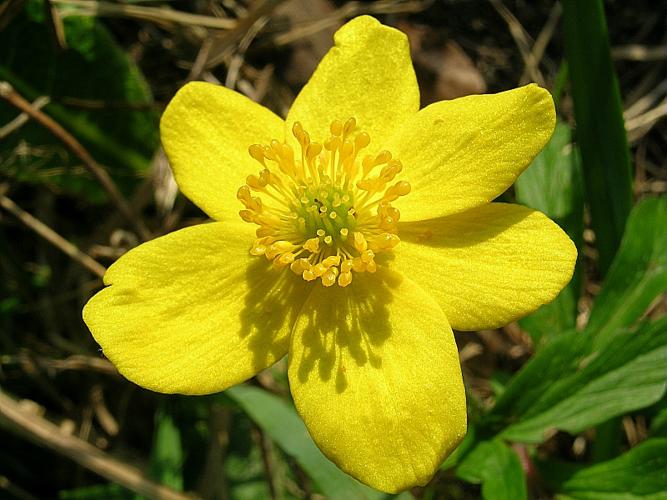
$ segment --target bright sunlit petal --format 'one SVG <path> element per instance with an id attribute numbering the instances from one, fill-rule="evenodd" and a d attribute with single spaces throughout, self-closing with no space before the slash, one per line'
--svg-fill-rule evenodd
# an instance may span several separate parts
<path id="1" fill-rule="evenodd" d="M 298 120 L 316 139 L 328 137 L 330 123 L 334 120 L 344 120 L 352 116 L 356 117 L 358 126 L 373 138 L 371 149 L 377 151 L 396 127 L 419 110 L 419 91 L 411 60 L 407 37 L 402 32 L 381 24 L 370 16 L 360 16 L 345 24 L 334 36 L 335 45 L 322 60 L 307 84 L 303 88 L 292 105 L 287 118 L 288 127 Z"/>
<path id="2" fill-rule="evenodd" d="M 92 298 L 84 309 L 83 318 L 105 354 L 125 377 L 141 386 L 158 392 L 196 394 L 217 392 L 244 381 L 286 354 L 291 328 L 300 303 L 307 296 L 304 287 L 290 276 L 272 271 L 267 264 L 251 257 L 247 251 L 252 232 L 243 223 L 212 223 L 189 227 L 143 244 L 127 253 L 109 268 L 105 276 L 106 287 Z"/>
<path id="3" fill-rule="evenodd" d="M 409 276 L 435 298 L 443 309 L 453 328 L 460 330 L 477 330 L 500 327 L 537 309 L 540 305 L 550 302 L 571 279 L 577 255 L 575 246 L 566 234 L 553 222 L 541 213 L 518 205 L 494 203 L 455 215 L 426 221 L 400 224 L 402 243 L 396 250 L 392 266 Z"/>
<path id="4" fill-rule="evenodd" d="M 348 288 L 316 286 L 306 302 L 295 326 L 289 354 L 289 381 L 295 404 L 313 438 L 322 451 L 343 470 L 373 487 L 388 492 L 395 492 L 428 482 L 446 455 L 454 449 L 466 432 L 466 404 L 456 345 L 447 320 L 436 302 L 412 282 L 387 272 L 379 272 L 354 281 Z"/>
<path id="5" fill-rule="evenodd" d="M 248 145 L 284 136 L 284 122 L 275 114 L 244 96 L 224 87 L 203 82 L 192 82 L 181 88 L 165 110 L 160 123 L 161 138 L 180 190 L 211 217 L 218 220 L 238 220 L 239 204 L 235 201 L 236 191 L 245 178 L 256 169 L 255 164 L 248 154 Z"/>
<path id="6" fill-rule="evenodd" d="M 474 95 L 450 101 L 443 101 L 430 105 L 408 120 L 400 124 L 396 133 L 384 147 L 404 163 L 406 177 L 413 189 L 411 195 L 401 202 L 400 208 L 403 221 L 425 220 L 460 212 L 490 202 L 507 189 L 540 151 L 550 138 L 555 126 L 555 114 L 553 101 L 549 92 L 535 85 L 527 86 L 493 95 Z"/>

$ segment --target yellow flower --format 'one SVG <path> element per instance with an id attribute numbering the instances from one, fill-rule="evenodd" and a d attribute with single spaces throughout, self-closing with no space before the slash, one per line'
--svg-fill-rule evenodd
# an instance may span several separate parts
<path id="1" fill-rule="evenodd" d="M 393 492 L 427 482 L 447 454 L 455 448 L 466 432 L 466 403 L 452 328 L 467 330 L 499 327 L 552 300 L 571 277 L 577 251 L 566 235 L 541 213 L 516 205 L 490 202 L 510 186 L 550 137 L 556 120 L 550 93 L 534 85 L 494 95 L 473 96 L 434 104 L 419 111 L 419 94 L 405 35 L 368 17 L 358 17 L 336 33 L 335 44 L 296 99 L 285 120 L 234 91 L 204 83 L 190 83 L 180 90 L 163 114 L 161 137 L 181 190 L 217 222 L 182 229 L 132 249 L 107 270 L 104 287 L 84 308 L 84 319 L 105 353 L 125 377 L 148 389 L 169 393 L 203 394 L 220 391 L 244 381 L 289 353 L 289 383 L 295 404 L 320 450 L 345 471 L 377 489 Z"/>

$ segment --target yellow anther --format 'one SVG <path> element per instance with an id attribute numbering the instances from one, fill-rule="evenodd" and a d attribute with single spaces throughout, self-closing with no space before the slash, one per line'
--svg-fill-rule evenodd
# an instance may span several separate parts
<path id="1" fill-rule="evenodd" d="M 260 163 L 264 166 L 266 166 L 265 161 L 264 151 L 264 147 L 259 144 L 254 144 L 249 146 L 248 150 L 251 157 Z"/>
<path id="2" fill-rule="evenodd" d="M 367 178 L 361 180 L 356 183 L 358 189 L 366 191 L 370 193 L 374 193 L 380 190 L 381 186 L 377 178 Z"/>
<path id="3" fill-rule="evenodd" d="M 330 127 L 330 131 L 333 137 L 334 136 L 339 136 L 342 134 L 343 130 L 343 123 L 339 120 L 335 120 L 331 123 Z"/>
<path id="4" fill-rule="evenodd" d="M 383 150 L 377 155 L 374 161 L 375 165 L 378 165 L 386 163 L 392 159 L 392 155 L 389 151 L 385 150 Z"/>
<path id="5" fill-rule="evenodd" d="M 411 188 L 410 184 L 406 181 L 400 181 L 395 184 L 387 189 L 383 195 L 382 202 L 391 202 L 396 200 L 401 196 L 405 196 L 410 192 Z"/>
<path id="6" fill-rule="evenodd" d="M 300 122 L 294 122 L 292 129 L 293 134 L 301 146 L 303 149 L 310 143 L 310 139 L 309 135 L 303 128 Z"/>
<path id="7" fill-rule="evenodd" d="M 251 248 L 250 250 L 250 254 L 256 256 L 264 255 L 267 249 L 265 245 L 255 242 Z"/>
<path id="8" fill-rule="evenodd" d="M 397 222 L 400 218 L 400 214 L 399 210 L 387 203 L 383 201 L 378 207 L 378 216 L 383 220 L 387 219 L 391 219 L 391 222 Z"/>
<path id="9" fill-rule="evenodd" d="M 354 117 L 350 117 L 345 123 L 343 132 L 346 136 L 347 135 L 356 127 L 356 120 Z"/>
<path id="10" fill-rule="evenodd" d="M 276 161 L 278 158 L 274 151 L 272 147 L 268 146 L 264 146 L 263 149 L 263 154 L 265 158 L 272 161 Z"/>
<path id="11" fill-rule="evenodd" d="M 352 273 L 350 272 L 341 272 L 341 273 L 338 278 L 338 282 L 339 286 L 344 287 L 348 286 L 352 281 Z"/>
<path id="12" fill-rule="evenodd" d="M 341 260 L 340 256 L 329 256 L 322 261 L 322 264 L 328 268 L 332 266 L 338 266 Z"/>
<path id="13" fill-rule="evenodd" d="M 264 189 L 267 183 L 262 177 L 258 177 L 254 175 L 249 175 L 246 179 L 246 183 L 250 188 L 255 190 L 260 191 Z"/>
<path id="14" fill-rule="evenodd" d="M 289 144 L 285 143 L 284 143 L 280 145 L 280 153 L 283 158 L 289 161 L 293 161 L 294 159 L 294 153 L 293 149 Z"/>
<path id="15" fill-rule="evenodd" d="M 358 231 L 354 233 L 354 246 L 357 251 L 361 253 L 367 249 L 367 242 L 363 234 L 362 233 Z"/>
<path id="16" fill-rule="evenodd" d="M 290 268 L 294 273 L 301 275 L 305 271 L 311 268 L 311 265 L 308 260 L 304 258 L 299 259 L 295 260 L 291 263 Z"/>
<path id="17" fill-rule="evenodd" d="M 318 276 L 315 275 L 312 268 L 311 269 L 304 270 L 302 274 L 302 278 L 306 281 L 311 281 L 315 280 Z"/>
<path id="18" fill-rule="evenodd" d="M 271 174 L 271 172 L 267 169 L 265 169 L 260 172 L 260 176 L 259 177 L 261 182 L 265 185 L 273 184 L 277 182 L 277 178 Z"/>
<path id="19" fill-rule="evenodd" d="M 347 158 L 347 157 L 351 156 L 354 150 L 354 146 L 352 142 L 350 140 L 346 139 L 342 144 L 340 149 L 340 153 L 343 158 Z"/>
<path id="20" fill-rule="evenodd" d="M 261 200 L 255 197 L 252 197 L 249 186 L 243 184 L 237 192 L 237 198 L 243 203 L 245 207 L 251 210 L 257 211 L 261 211 L 262 207 Z"/>
<path id="21" fill-rule="evenodd" d="M 394 160 L 392 160 L 381 170 L 380 177 L 385 183 L 393 180 L 397 174 L 401 172 L 402 168 L 401 162 Z"/>
<path id="22" fill-rule="evenodd" d="M 361 151 L 371 143 L 371 136 L 358 129 L 354 117 L 344 121 L 336 120 L 330 123 L 330 137 L 317 137 L 324 142 L 314 142 L 299 121 L 292 124 L 292 133 L 296 141 L 287 142 L 274 140 L 267 145 L 252 144 L 248 149 L 249 155 L 263 166 L 257 175 L 248 175 L 246 184 L 238 190 L 237 197 L 244 207 L 239 213 L 243 220 L 257 225 L 255 240 L 249 250 L 252 255 L 263 255 L 278 269 L 287 267 L 308 282 L 320 278 L 324 286 L 349 286 L 353 279 L 353 273 L 375 272 L 378 266 L 374 259 L 377 253 L 391 250 L 401 241 L 396 233 L 401 213 L 391 203 L 410 192 L 409 182 L 395 180 L 402 170 L 402 163 L 387 150 L 361 159 Z M 261 192 L 265 204 L 255 192 Z M 377 167 L 376 174 L 371 176 L 371 170 Z"/>
<path id="23" fill-rule="evenodd" d="M 390 233 L 383 233 L 373 238 L 368 242 L 369 248 L 375 252 L 389 250 L 393 248 L 400 243 L 400 239 L 396 234 Z"/>
<path id="24" fill-rule="evenodd" d="M 243 210 L 239 211 L 239 213 L 240 217 L 246 222 L 253 223 L 255 223 L 256 219 L 255 212 L 250 210 Z"/>
<path id="25" fill-rule="evenodd" d="M 273 267 L 277 269 L 281 269 L 293 263 L 295 258 L 294 254 L 290 252 L 277 256 L 272 262 Z"/>
<path id="26" fill-rule="evenodd" d="M 277 255 L 294 250 L 297 246 L 290 242 L 284 240 L 280 240 L 273 243 L 269 246 L 266 252 L 267 258 L 272 259 Z"/>
<path id="27" fill-rule="evenodd" d="M 312 271 L 316 277 L 320 277 L 321 276 L 326 272 L 328 268 L 324 265 L 320 263 L 311 268 Z"/>
<path id="28" fill-rule="evenodd" d="M 362 272 L 366 270 L 366 263 L 362 261 L 361 257 L 356 257 L 352 259 L 352 269 L 356 272 Z"/>
<path id="29" fill-rule="evenodd" d="M 322 284 L 326 287 L 333 286 L 336 282 L 337 272 L 336 274 L 337 269 L 335 268 L 331 268 L 322 275 L 321 278 Z"/>
<path id="30" fill-rule="evenodd" d="M 320 238 L 310 238 L 303 244 L 303 248 L 307 250 L 312 253 L 318 253 L 319 251 Z"/>
<path id="31" fill-rule="evenodd" d="M 306 149 L 305 155 L 308 162 L 311 163 L 314 158 L 321 153 L 322 149 L 322 144 L 314 142 L 309 144 Z"/>
<path id="32" fill-rule="evenodd" d="M 366 147 L 370 144 L 370 135 L 365 132 L 360 132 L 355 138 L 355 147 L 356 151 L 358 151 Z"/>
<path id="33" fill-rule="evenodd" d="M 267 213 L 261 212 L 263 213 L 255 213 L 255 218 L 254 222 L 261 225 L 270 226 L 275 226 L 280 224 L 280 218 L 278 215 L 269 212 Z"/>
<path id="34" fill-rule="evenodd" d="M 286 252 L 290 252 L 296 248 L 298 247 L 295 244 L 290 241 L 280 240 L 282 241 L 277 241 L 272 245 L 270 246 L 277 248 L 280 253 Z"/>
<path id="35" fill-rule="evenodd" d="M 362 252 L 361 251 L 360 257 L 363 262 L 367 264 L 373 261 L 374 257 L 374 252 L 369 249 Z"/>
<path id="36" fill-rule="evenodd" d="M 335 151 L 339 148 L 341 144 L 341 140 L 340 137 L 336 136 L 332 136 L 324 142 L 324 148 L 329 151 Z"/>
<path id="37" fill-rule="evenodd" d="M 362 177 L 364 177 L 374 168 L 375 164 L 375 159 L 374 157 L 370 155 L 366 155 L 362 161 L 362 171 L 363 173 Z"/>

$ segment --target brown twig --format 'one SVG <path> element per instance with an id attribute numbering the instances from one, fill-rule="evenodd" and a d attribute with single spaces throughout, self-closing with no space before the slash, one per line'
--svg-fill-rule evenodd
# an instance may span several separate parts
<path id="1" fill-rule="evenodd" d="M 529 82 L 530 76 L 535 74 L 538 70 L 539 63 L 544 55 L 547 45 L 553 36 L 556 29 L 562 13 L 562 7 L 560 3 L 555 2 L 551 10 L 549 16 L 543 28 L 537 38 L 531 50 L 531 56 L 527 61 L 522 75 L 519 82 L 523 85 Z"/>
<path id="2" fill-rule="evenodd" d="M 56 45 L 60 51 L 68 49 L 68 47 L 65 35 L 65 31 L 63 23 L 58 11 L 51 0 L 45 0 L 43 7 L 47 21 L 48 27 L 51 35 Z"/>
<path id="3" fill-rule="evenodd" d="M 270 442 L 262 430 L 258 427 L 256 427 L 253 433 L 258 445 L 259 445 L 263 464 L 269 489 L 270 498 L 273 500 L 278 500 L 278 492 L 277 481 L 272 453 L 271 444 Z"/>
<path id="4" fill-rule="evenodd" d="M 123 215 L 135 228 L 144 240 L 150 239 L 150 233 L 141 220 L 132 210 L 105 169 L 95 161 L 88 151 L 68 132 L 58 123 L 40 110 L 34 107 L 7 82 L 0 81 L 0 97 L 39 123 L 65 144 L 69 150 L 81 160 L 88 171 L 93 175 L 106 191 L 112 201 Z"/>
<path id="5" fill-rule="evenodd" d="M 289 31 L 275 35 L 271 41 L 277 46 L 281 46 L 289 44 L 295 41 L 315 34 L 328 28 L 339 25 L 343 20 L 363 14 L 384 14 L 413 13 L 420 12 L 424 10 L 433 3 L 433 0 L 381 0 L 368 4 L 355 1 L 348 2 L 339 8 L 330 15 L 319 19 L 315 21 L 310 21 L 300 24 L 295 24 Z"/>
<path id="6" fill-rule="evenodd" d="M 14 203 L 11 199 L 0 193 L 0 206 L 10 212 L 22 222 L 36 233 L 94 274 L 102 278 L 107 269 L 66 239 L 61 236 L 49 227 Z"/>
<path id="7" fill-rule="evenodd" d="M 667 59 L 667 46 L 647 46 L 636 44 L 632 45 L 618 46 L 612 48 L 612 57 L 617 60 L 648 61 L 658 61 Z"/>
<path id="8" fill-rule="evenodd" d="M 489 0 L 490 3 L 507 24 L 510 32 L 523 58 L 525 67 L 529 70 L 529 75 L 531 80 L 545 87 L 544 78 L 538 68 L 538 65 L 531 50 L 533 43 L 531 37 L 511 11 L 503 4 L 501 0 Z"/>
<path id="9" fill-rule="evenodd" d="M 250 45 L 259 32 L 263 29 L 269 19 L 265 16 L 259 18 L 246 32 L 238 45 L 238 49 L 230 61 L 225 82 L 225 86 L 228 88 L 234 89 L 236 86 L 240 71 L 245 59 L 245 54 Z"/>
<path id="10" fill-rule="evenodd" d="M 283 0 L 260 0 L 254 4 L 252 9 L 245 18 L 239 20 L 234 28 L 229 31 L 223 36 L 213 42 L 204 68 L 210 69 L 225 61 L 229 55 L 229 51 L 260 19 L 271 14 L 275 8 L 285 1 Z"/>
<path id="11" fill-rule="evenodd" d="M 0 4 L 0 31 L 4 30 L 5 27 L 10 23 L 13 18 L 21 12 L 26 1 L 27 0 L 8 0 Z"/>
<path id="12" fill-rule="evenodd" d="M 135 5 L 119 4 L 102 1 L 80 0 L 51 0 L 55 3 L 72 9 L 62 13 L 63 17 L 67 15 L 85 15 L 101 17 L 125 17 L 146 20 L 161 23 L 174 23 L 222 30 L 233 29 L 237 22 L 232 19 L 201 15 L 160 7 L 148 7 Z"/>
<path id="13" fill-rule="evenodd" d="M 30 118 L 26 113 L 21 113 L 15 118 L 6 124 L 0 127 L 0 139 L 3 139 L 11 134 L 23 126 Z M 47 96 L 40 96 L 30 105 L 35 109 L 40 109 L 42 108 L 51 102 L 50 98 Z"/>
<path id="14" fill-rule="evenodd" d="M 119 373 L 113 364 L 104 358 L 85 355 L 72 355 L 63 359 L 56 359 L 37 355 L 33 353 L 23 351 L 13 355 L 4 355 L 0 356 L 0 365 L 9 364 L 15 364 L 28 365 L 33 364 L 51 374 L 62 371 L 88 371 L 97 372 L 106 375 L 120 377 Z"/>
<path id="15" fill-rule="evenodd" d="M 72 435 L 63 433 L 59 427 L 42 417 L 24 409 L 22 405 L 0 391 L 0 425 L 6 428 L 17 431 L 38 445 L 46 447 L 69 458 L 84 467 L 139 494 L 155 499 L 172 500 L 192 500 L 193 496 L 187 495 L 158 484 L 152 481 L 135 468 L 114 458 L 87 442 Z"/>

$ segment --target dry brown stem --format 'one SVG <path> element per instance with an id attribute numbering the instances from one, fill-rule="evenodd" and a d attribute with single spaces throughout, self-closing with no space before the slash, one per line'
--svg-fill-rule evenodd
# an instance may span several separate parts
<path id="1" fill-rule="evenodd" d="M 173 23 L 215 29 L 227 30 L 235 27 L 236 21 L 232 19 L 195 14 L 179 11 L 164 7 L 150 7 L 124 4 L 101 1 L 83 0 L 52 0 L 53 3 L 74 8 L 68 12 L 62 12 L 61 15 L 81 15 L 103 17 L 122 17 L 140 19 L 160 23 Z"/>
<path id="2" fill-rule="evenodd" d="M 33 119 L 48 130 L 56 137 L 64 143 L 67 148 L 83 162 L 85 168 L 90 172 L 106 191 L 112 201 L 127 220 L 138 232 L 141 238 L 145 240 L 150 239 L 150 233 L 139 217 L 133 211 L 105 169 L 95 161 L 88 151 L 68 132 L 57 122 L 40 110 L 34 107 L 7 82 L 0 81 L 0 97 L 4 99 L 10 104 Z"/>
<path id="3" fill-rule="evenodd" d="M 0 391 L 0 426 L 19 432 L 37 445 L 46 447 L 69 458 L 84 467 L 139 494 L 153 499 L 174 500 L 191 500 L 195 497 L 171 489 L 153 482 L 135 468 L 118 460 L 78 437 L 65 433 L 56 425 L 35 413 L 27 410 L 19 403 Z"/>
<path id="4" fill-rule="evenodd" d="M 94 274 L 102 278 L 106 272 L 106 268 L 56 232 L 48 226 L 21 208 L 4 194 L 0 193 L 0 205 L 40 236 L 87 269 Z"/>

